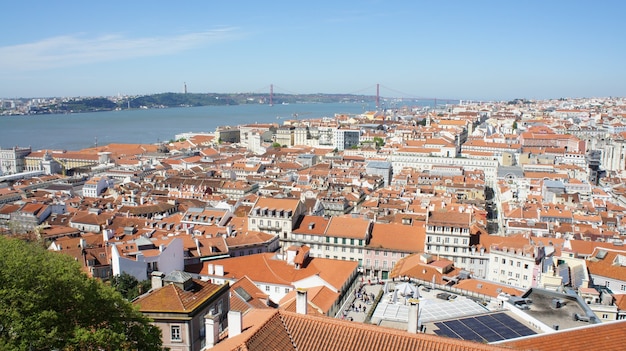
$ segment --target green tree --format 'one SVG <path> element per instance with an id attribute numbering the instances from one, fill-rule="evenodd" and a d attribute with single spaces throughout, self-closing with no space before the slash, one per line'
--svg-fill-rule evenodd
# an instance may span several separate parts
<path id="1" fill-rule="evenodd" d="M 0 350 L 49 350 L 53 349 L 66 350 L 162 350 L 161 331 L 111 287 L 105 285 L 98 280 L 87 277 L 81 270 L 80 265 L 68 256 L 47 251 L 40 246 L 15 239 L 0 237 Z"/>
<path id="2" fill-rule="evenodd" d="M 374 137 L 374 139 L 373 139 L 376 145 L 376 148 L 379 149 L 386 144 L 383 138 L 379 137 Z"/>
<path id="3" fill-rule="evenodd" d="M 112 287 L 121 294 L 124 298 L 128 300 L 132 300 L 143 293 L 149 290 L 151 286 L 150 280 L 139 281 L 133 276 L 123 271 L 121 274 L 113 277 L 110 282 Z"/>

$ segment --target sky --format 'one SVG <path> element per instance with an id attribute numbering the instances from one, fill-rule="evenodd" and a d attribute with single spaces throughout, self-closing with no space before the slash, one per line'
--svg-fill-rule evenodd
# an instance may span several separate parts
<path id="1" fill-rule="evenodd" d="M 377 84 L 382 97 L 494 100 L 626 96 L 626 1 L 616 1 L 410 1 L 269 1 L 163 1 L 157 0 L 116 1 L 40 1 L 22 0 L 3 3 L 0 30 L 0 98 L 35 97 L 139 95 L 167 92 L 183 92 L 184 85 L 190 93 L 268 93 L 272 84 L 275 93 L 301 94 L 316 93 L 376 94 Z"/>

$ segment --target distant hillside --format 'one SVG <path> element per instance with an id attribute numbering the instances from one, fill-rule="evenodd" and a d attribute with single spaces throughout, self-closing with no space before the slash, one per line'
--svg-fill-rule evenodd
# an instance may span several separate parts
<path id="1" fill-rule="evenodd" d="M 130 100 L 130 108 L 137 108 L 145 107 L 150 108 L 190 106 L 230 105 L 251 104 L 270 104 L 270 94 L 255 94 L 251 93 L 229 94 L 224 94 L 210 93 L 206 94 L 194 93 L 162 93 L 137 97 Z M 297 94 L 293 95 L 289 94 L 276 94 L 272 96 L 272 104 L 313 102 L 322 103 L 374 101 L 374 96 L 339 94 Z"/>
<path id="2" fill-rule="evenodd" d="M 130 107 L 132 108 L 149 107 L 147 108 L 164 107 L 197 106 L 224 105 L 237 105 L 238 103 L 227 95 L 221 94 L 205 94 L 189 93 L 185 94 L 181 93 L 160 93 L 162 94 L 157 94 L 141 96 L 130 100 Z"/>
<path id="3" fill-rule="evenodd" d="M 266 94 L 244 93 L 228 94 L 206 93 L 162 93 L 118 99 L 104 97 L 72 98 L 59 102 L 55 101 L 49 104 L 42 103 L 37 106 L 31 106 L 27 113 L 34 114 L 71 113 L 106 111 L 131 108 L 157 108 L 186 107 L 228 105 L 257 104 L 270 104 L 270 95 Z M 296 103 L 326 103 L 349 102 L 355 103 L 376 101 L 374 96 L 342 94 L 274 94 L 271 99 L 271 103 L 275 104 Z"/>
<path id="4" fill-rule="evenodd" d="M 103 111 L 107 111 L 116 108 L 116 103 L 106 98 L 86 98 L 82 99 L 76 99 L 64 102 L 50 108 L 58 112 L 82 112 Z"/>

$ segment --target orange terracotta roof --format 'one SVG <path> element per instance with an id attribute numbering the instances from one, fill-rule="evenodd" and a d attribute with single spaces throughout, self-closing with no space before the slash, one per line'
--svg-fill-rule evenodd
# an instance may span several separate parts
<path id="1" fill-rule="evenodd" d="M 253 308 L 259 309 L 260 308 L 271 308 L 267 305 L 267 301 L 270 297 L 259 289 L 249 277 L 244 276 L 230 286 L 231 295 L 230 302 L 230 310 L 245 312 Z"/>
<path id="2" fill-rule="evenodd" d="M 339 297 L 339 293 L 336 293 L 324 286 L 315 287 L 307 289 L 307 300 L 308 306 L 307 311 L 307 315 L 322 316 L 327 315 L 332 307 Z M 282 298 L 278 305 L 280 309 L 292 312 L 296 312 L 296 300 L 297 291 L 292 289 L 286 296 Z"/>
<path id="3" fill-rule="evenodd" d="M 385 224 L 381 223 L 375 223 L 372 230 L 372 237 L 370 240 L 368 247 L 371 248 L 380 248 L 405 252 L 424 252 L 425 230 L 425 225 L 419 225 L 413 226 L 394 223 Z"/>
<path id="4" fill-rule="evenodd" d="M 359 217 L 357 218 L 349 216 L 337 216 L 331 218 L 326 231 L 326 236 L 341 237 L 359 239 L 364 239 L 369 233 L 370 221 Z"/>
<path id="5" fill-rule="evenodd" d="M 332 286 L 339 289 L 354 272 L 357 268 L 359 262 L 353 261 L 347 261 L 310 257 L 307 263 L 298 269 L 288 263 L 284 260 L 277 258 L 275 253 L 263 253 L 213 260 L 210 262 L 204 262 L 200 272 L 196 272 L 204 275 L 208 275 L 208 264 L 223 265 L 225 278 L 230 279 L 247 276 L 256 283 L 263 282 L 286 285 L 293 285 L 294 282 L 316 275 L 327 282 Z"/>
<path id="6" fill-rule="evenodd" d="M 142 296 L 137 299 L 133 303 L 138 306 L 141 312 L 159 312 L 188 313 L 192 312 L 221 289 L 228 286 L 228 284 L 218 285 L 203 281 L 194 279 L 194 288 L 188 291 L 183 290 L 174 284 L 168 284 L 155 290 L 151 290 L 148 294 Z"/>
<path id="7" fill-rule="evenodd" d="M 626 321 L 618 321 L 609 323 L 593 324 L 578 328 L 571 329 L 545 334 L 538 334 L 533 336 L 515 339 L 497 344 L 502 346 L 522 350 L 547 351 L 557 351 L 566 350 L 570 351 L 607 350 L 626 350 L 626 345 L 623 340 L 626 340 Z"/>
<path id="8" fill-rule="evenodd" d="M 428 218 L 427 223 L 434 226 L 440 225 L 443 226 L 456 226 L 465 227 L 469 228 L 471 217 L 471 213 L 449 211 L 447 210 L 443 210 L 439 211 L 433 211 Z"/>
<path id="9" fill-rule="evenodd" d="M 506 293 L 512 296 L 521 296 L 524 292 L 524 290 L 519 290 L 515 288 L 508 285 L 482 280 L 470 279 L 462 279 L 454 286 L 459 289 L 473 292 L 493 297 L 496 297 L 502 292 Z"/>

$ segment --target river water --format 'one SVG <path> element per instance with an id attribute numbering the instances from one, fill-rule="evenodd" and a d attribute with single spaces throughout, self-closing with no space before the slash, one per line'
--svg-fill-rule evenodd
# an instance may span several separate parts
<path id="1" fill-rule="evenodd" d="M 114 143 L 156 143 L 173 139 L 176 134 L 187 132 L 214 132 L 218 126 L 260 123 L 277 123 L 282 124 L 284 119 L 293 118 L 296 113 L 299 119 L 306 119 L 324 117 L 332 117 L 337 113 L 356 114 L 375 109 L 374 103 L 298 103 L 274 106 L 253 104 L 247 105 L 188 107 L 160 109 L 146 109 L 67 114 L 16 116 L 0 117 L 0 148 L 9 148 L 15 146 L 26 147 L 30 146 L 33 150 L 45 149 L 68 150 L 78 150 L 99 145 Z"/>

